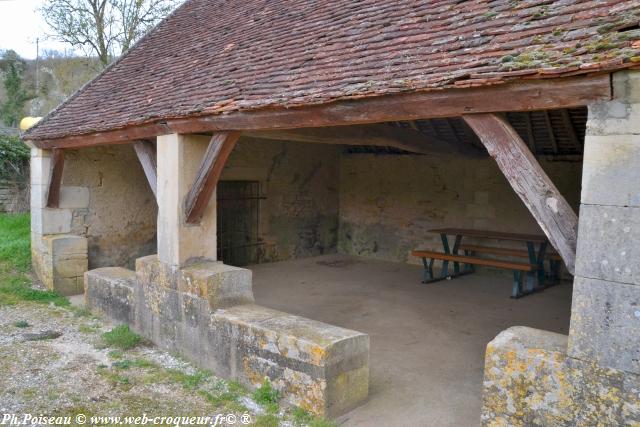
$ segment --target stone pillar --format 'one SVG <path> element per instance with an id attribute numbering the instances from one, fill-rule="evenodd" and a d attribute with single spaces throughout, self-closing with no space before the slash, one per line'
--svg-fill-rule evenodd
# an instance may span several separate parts
<path id="1" fill-rule="evenodd" d="M 589 114 L 585 144 L 576 269 L 568 353 L 573 358 L 594 361 L 601 366 L 639 374 L 640 370 L 640 260 L 640 71 L 624 71 L 613 75 L 613 101 L 588 106 Z"/>
<path id="2" fill-rule="evenodd" d="M 157 171 L 158 187 L 157 191 L 158 207 L 158 259 L 167 265 L 179 267 L 191 262 L 201 260 L 216 260 L 216 204 L 214 195 L 207 208 L 200 223 L 194 225 L 185 223 L 184 200 L 194 181 L 199 167 L 210 140 L 209 136 L 172 134 L 157 137 Z"/>
<path id="3" fill-rule="evenodd" d="M 77 191 L 77 187 L 61 187 L 60 207 L 55 209 L 45 207 L 51 171 L 50 151 L 32 147 L 30 164 L 31 178 L 31 248 L 33 268 L 40 280 L 50 289 L 55 290 L 64 295 L 71 295 L 83 293 L 83 273 L 88 270 L 87 241 L 85 237 L 70 234 L 73 220 L 73 209 L 78 208 L 88 208 L 89 198 L 88 190 Z"/>

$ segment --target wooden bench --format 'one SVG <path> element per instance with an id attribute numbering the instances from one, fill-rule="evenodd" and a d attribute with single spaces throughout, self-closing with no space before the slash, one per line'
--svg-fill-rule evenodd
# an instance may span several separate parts
<path id="1" fill-rule="evenodd" d="M 504 248 L 485 246 L 461 244 L 458 249 L 464 252 L 465 255 L 472 255 L 478 253 L 483 253 L 493 255 L 498 255 L 515 257 L 520 258 L 529 258 L 529 254 L 527 250 L 523 250 L 508 248 Z M 548 286 L 559 283 L 560 277 L 560 267 L 563 260 L 559 254 L 555 252 L 545 252 L 544 257 L 549 263 L 550 268 L 549 273 L 550 284 L 546 285 Z"/>
<path id="2" fill-rule="evenodd" d="M 512 270 L 514 275 L 514 281 L 511 298 L 518 298 L 534 291 L 533 280 L 532 275 L 528 274 L 538 269 L 537 265 L 493 259 L 481 258 L 473 256 L 447 253 L 423 250 L 413 250 L 412 255 L 422 259 L 424 267 L 423 283 L 429 283 L 471 273 L 474 270 L 468 266 L 477 265 Z M 435 260 L 443 260 L 442 274 L 438 277 L 434 277 L 433 272 L 433 265 Z M 448 267 L 449 262 L 466 264 L 468 267 L 461 271 L 456 267 L 453 274 L 449 274 Z M 527 279 L 527 284 L 526 289 L 523 289 L 523 283 L 525 276 Z"/>

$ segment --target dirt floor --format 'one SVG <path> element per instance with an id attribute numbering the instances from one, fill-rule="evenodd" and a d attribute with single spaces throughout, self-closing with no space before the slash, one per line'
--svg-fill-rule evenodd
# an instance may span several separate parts
<path id="1" fill-rule="evenodd" d="M 485 345 L 500 332 L 511 326 L 528 326 L 564 334 L 568 334 L 571 298 L 571 283 L 566 283 L 518 300 L 509 299 L 512 284 L 508 274 L 485 272 L 425 285 L 420 283 L 421 267 L 338 255 L 253 266 L 253 288 L 257 303 L 317 320 L 368 333 L 371 339 L 370 358 L 370 398 L 365 404 L 340 418 L 337 422 L 346 426 L 479 426 Z"/>

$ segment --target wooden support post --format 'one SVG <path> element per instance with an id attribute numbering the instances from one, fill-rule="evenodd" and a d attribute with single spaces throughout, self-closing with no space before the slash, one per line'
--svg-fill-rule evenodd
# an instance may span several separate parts
<path id="1" fill-rule="evenodd" d="M 570 273 L 574 275 L 577 237 L 578 220 L 577 216 L 553 183 L 542 169 L 532 153 L 518 134 L 505 119 L 495 114 L 475 114 L 462 117 L 476 133 L 515 191 L 523 201 L 551 242 L 563 259 Z"/>
<path id="2" fill-rule="evenodd" d="M 205 209 L 216 187 L 224 166 L 240 135 L 240 132 L 230 131 L 232 132 L 220 132 L 213 135 L 197 173 L 196 178 L 185 200 L 185 210 L 186 222 L 191 224 L 198 223 L 201 219 Z"/>
<path id="3" fill-rule="evenodd" d="M 47 196 L 47 208 L 59 208 L 60 192 L 62 179 L 64 164 L 64 150 L 53 148 L 51 156 L 52 160 L 51 171 L 52 169 Z"/>
<path id="4" fill-rule="evenodd" d="M 145 174 L 150 187 L 157 201 L 157 174 L 156 151 L 154 144 L 150 141 L 146 140 L 142 140 L 134 142 L 134 148 Z"/>

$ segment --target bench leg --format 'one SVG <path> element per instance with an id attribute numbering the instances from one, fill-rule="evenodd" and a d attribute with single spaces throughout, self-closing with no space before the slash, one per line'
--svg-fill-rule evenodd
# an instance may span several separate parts
<path id="1" fill-rule="evenodd" d="M 428 262 L 426 258 L 422 258 L 423 266 L 423 278 L 422 283 L 427 283 L 433 280 L 433 268 L 434 260 L 430 258 Z"/>
<path id="2" fill-rule="evenodd" d="M 514 270 L 513 272 L 514 280 L 513 282 L 511 298 L 518 298 L 523 295 L 522 290 L 522 274 L 519 270 Z"/>

